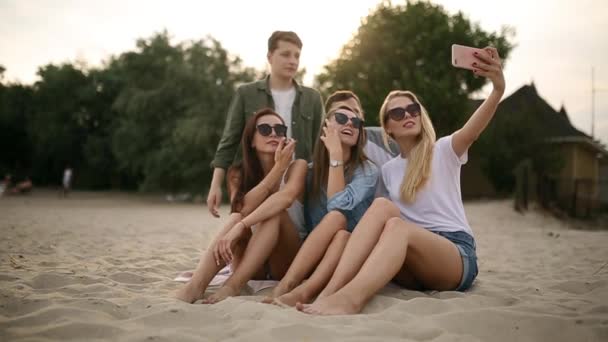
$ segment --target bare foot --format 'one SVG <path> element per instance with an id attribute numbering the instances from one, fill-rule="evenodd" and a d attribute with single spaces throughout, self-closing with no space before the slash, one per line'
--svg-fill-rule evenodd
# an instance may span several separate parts
<path id="1" fill-rule="evenodd" d="M 263 298 L 261 302 L 265 304 L 273 304 L 274 300 L 274 297 L 270 296 L 266 296 L 268 297 Z"/>
<path id="2" fill-rule="evenodd" d="M 189 303 L 193 303 L 203 297 L 203 292 L 195 286 L 190 282 L 189 282 L 176 291 L 173 296 L 177 299 Z"/>
<path id="3" fill-rule="evenodd" d="M 324 298 L 318 299 L 312 304 L 307 304 L 297 303 L 296 306 L 297 310 L 308 314 L 317 315 L 343 315 L 356 314 L 360 312 L 362 308 L 347 297 L 339 294 L 335 294 Z"/>
<path id="4" fill-rule="evenodd" d="M 217 291 L 212 295 L 206 298 L 201 302 L 204 304 L 214 304 L 219 302 L 229 297 L 231 297 L 239 295 L 240 291 L 241 290 L 233 289 L 232 287 L 224 285 Z"/>
<path id="5" fill-rule="evenodd" d="M 296 286 L 290 286 L 287 284 L 283 285 L 282 286 L 280 282 L 273 290 L 272 294 L 272 298 L 277 298 L 291 291 Z"/>
<path id="6" fill-rule="evenodd" d="M 296 305 L 296 303 L 310 303 L 310 299 L 303 293 L 295 290 L 288 293 L 282 295 L 274 299 L 275 303 L 280 305 L 281 306 L 287 306 L 292 307 Z"/>

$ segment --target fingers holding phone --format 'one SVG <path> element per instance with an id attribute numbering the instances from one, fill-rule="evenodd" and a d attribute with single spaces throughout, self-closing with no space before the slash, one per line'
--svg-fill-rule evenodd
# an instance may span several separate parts
<path id="1" fill-rule="evenodd" d="M 495 90 L 502 92 L 504 92 L 505 86 L 505 82 L 502 67 L 501 59 L 496 48 L 492 47 L 486 47 L 482 49 L 454 44 L 452 46 L 452 65 L 456 67 L 471 70 L 474 74 L 488 78 L 492 81 Z"/>

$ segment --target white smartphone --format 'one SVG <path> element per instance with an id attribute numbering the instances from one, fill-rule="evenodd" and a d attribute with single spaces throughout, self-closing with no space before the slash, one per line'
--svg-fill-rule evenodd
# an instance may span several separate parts
<path id="1" fill-rule="evenodd" d="M 483 49 L 466 46 L 456 44 L 452 44 L 452 64 L 454 67 L 466 69 L 470 70 L 474 70 L 473 63 L 480 61 L 474 56 L 474 52 L 487 55 L 489 54 Z"/>

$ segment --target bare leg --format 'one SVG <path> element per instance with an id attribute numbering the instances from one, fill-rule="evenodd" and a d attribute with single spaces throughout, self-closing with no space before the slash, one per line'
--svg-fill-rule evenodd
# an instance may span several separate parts
<path id="1" fill-rule="evenodd" d="M 373 295 L 400 272 L 404 267 L 409 272 L 427 288 L 439 290 L 447 290 L 456 288 L 461 280 L 463 268 L 460 254 L 456 246 L 447 239 L 399 218 L 393 218 L 388 221 L 377 244 L 361 269 L 351 281 L 332 295 L 319 299 L 311 305 L 299 305 L 298 309 L 310 314 L 333 315 L 353 314 L 360 312 Z"/>
<path id="2" fill-rule="evenodd" d="M 210 248 L 223 236 L 228 232 L 231 227 L 242 219 L 242 216 L 238 213 L 233 213 L 230 216 L 228 221 L 220 232 L 216 236 L 210 244 L 207 250 L 202 252 L 199 262 L 190 281 L 175 292 L 174 297 L 185 302 L 192 303 L 202 298 L 203 295 L 207 287 L 213 278 L 225 265 L 222 260 L 218 266 Z"/>
<path id="3" fill-rule="evenodd" d="M 298 303 L 310 303 L 315 296 L 324 288 L 334 272 L 350 236 L 350 233 L 344 230 L 341 230 L 336 233 L 323 258 L 309 279 L 291 291 L 275 299 L 276 303 L 290 306 L 294 306 Z"/>
<path id="4" fill-rule="evenodd" d="M 331 279 L 318 297 L 321 298 L 333 294 L 347 283 L 356 275 L 376 244 L 383 230 L 386 223 L 390 218 L 399 217 L 399 210 L 392 202 L 384 198 L 377 198 L 366 212 L 353 232 Z"/>
<path id="5" fill-rule="evenodd" d="M 256 230 L 249 241 L 238 266 L 232 275 L 217 292 L 205 299 L 202 303 L 209 304 L 214 304 L 228 297 L 238 295 L 247 281 L 251 280 L 256 273 L 263 265 L 277 244 L 279 233 L 280 216 L 276 216 L 260 223 L 257 227 Z"/>
<path id="6" fill-rule="evenodd" d="M 346 220 L 342 213 L 336 211 L 332 211 L 326 215 L 308 237 L 297 254 L 294 261 L 281 281 L 273 291 L 272 297 L 275 298 L 292 290 L 304 280 L 310 273 L 322 258 L 336 232 L 346 227 Z M 272 302 L 272 299 L 267 299 L 263 302 Z"/>
<path id="7" fill-rule="evenodd" d="M 300 249 L 301 243 L 297 228 L 290 218 L 288 213 L 285 210 L 280 216 L 280 227 L 278 241 L 268 260 L 271 275 L 273 279 L 282 279 L 286 273 Z"/>

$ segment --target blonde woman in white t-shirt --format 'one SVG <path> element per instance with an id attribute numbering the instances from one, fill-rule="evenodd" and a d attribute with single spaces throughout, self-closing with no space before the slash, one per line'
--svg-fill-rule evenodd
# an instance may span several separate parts
<path id="1" fill-rule="evenodd" d="M 408 91 L 392 91 L 385 100 L 380 112 L 380 121 L 385 133 L 392 137 L 400 146 L 401 154 L 383 165 L 381 179 L 385 197 L 377 198 L 361 220 L 352 234 L 329 283 L 315 302 L 309 305 L 297 304 L 298 309 L 307 313 L 325 315 L 359 313 L 374 294 L 391 280 L 404 287 L 421 290 L 454 290 L 463 291 L 469 288 L 477 275 L 477 262 L 474 239 L 465 215 L 460 193 L 460 166 L 466 162 L 468 149 L 483 131 L 492 118 L 505 89 L 505 83 L 499 55 L 496 49 L 488 47 L 484 49 L 487 54 L 476 54 L 477 60 L 473 65 L 475 74 L 490 79 L 494 89 L 462 128 L 450 135 L 435 141 L 435 132 L 429 116 L 414 94 Z"/>

